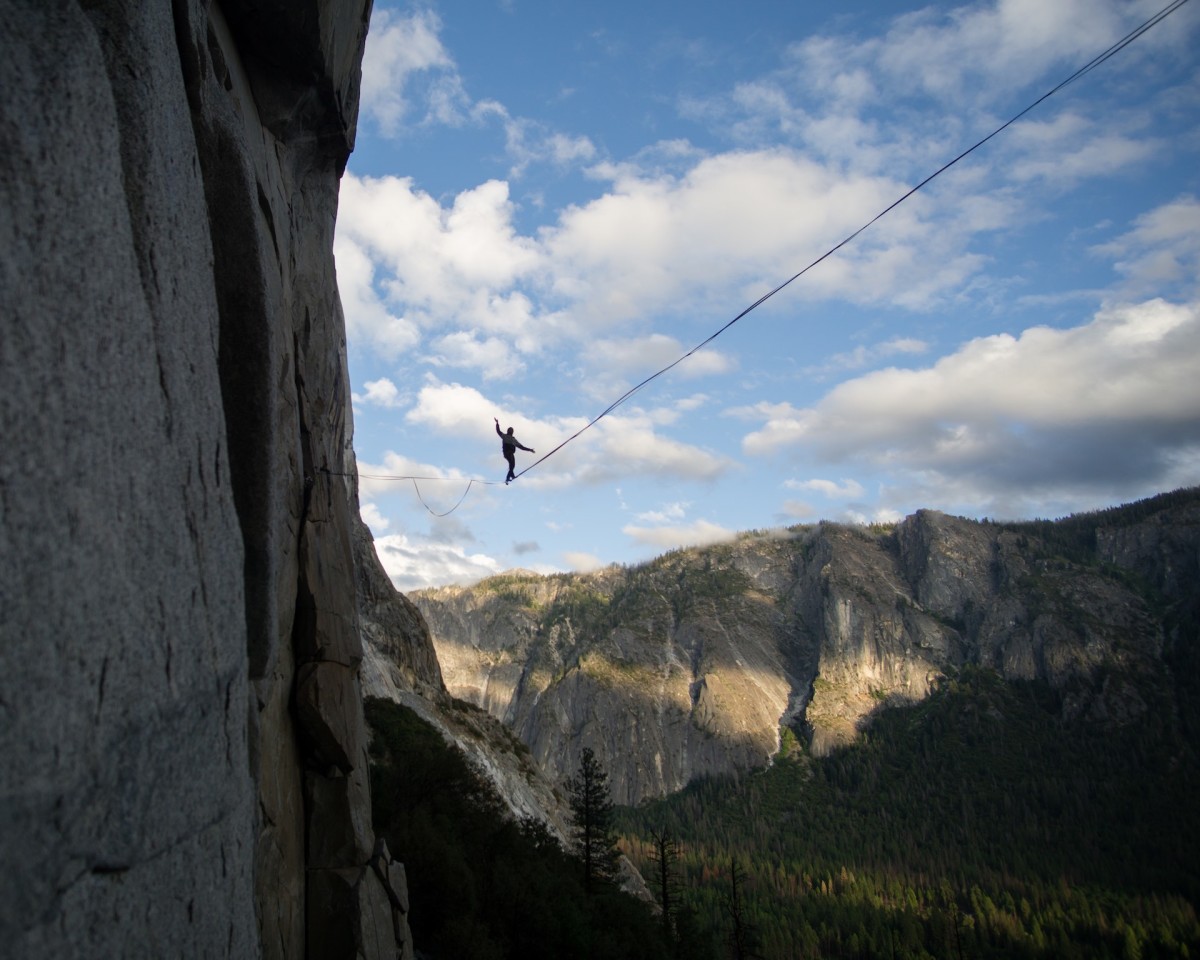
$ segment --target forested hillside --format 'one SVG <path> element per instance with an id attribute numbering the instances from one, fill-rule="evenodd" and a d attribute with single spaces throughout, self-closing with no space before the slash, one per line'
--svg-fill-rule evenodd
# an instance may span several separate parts
<path id="1" fill-rule="evenodd" d="M 512 728 L 547 775 L 561 780 L 576 766 L 582 749 L 592 749 L 610 771 L 616 801 L 630 803 L 676 791 L 696 778 L 764 766 L 779 747 L 780 726 L 792 726 L 817 756 L 850 744 L 881 705 L 919 704 L 942 678 L 969 665 L 990 668 L 1009 680 L 1041 680 L 1058 694 L 1062 714 L 1105 726 L 1145 725 L 1150 714 L 1164 712 L 1195 731 L 1194 703 L 1181 686 L 1198 673 L 1194 625 L 1200 575 L 1200 490 L 1192 488 L 1106 511 L 1053 521 L 981 522 L 923 510 L 894 525 L 859 527 L 827 523 L 743 534 L 731 543 L 673 552 L 636 567 L 549 576 L 514 571 L 467 588 L 449 587 L 412 596 L 428 623 L 446 685 L 453 695 L 483 708 Z"/>
<path id="2" fill-rule="evenodd" d="M 646 903 L 609 886 L 587 887 L 581 863 L 537 819 L 514 819 L 493 786 L 458 748 L 446 742 L 440 733 L 409 708 L 380 698 L 367 699 L 366 714 L 371 730 L 371 790 L 376 831 L 403 859 L 412 896 L 406 910 L 420 957 L 443 960 L 668 960 L 672 953 Z"/>
<path id="3" fill-rule="evenodd" d="M 440 737 L 405 722 L 403 736 L 373 713 L 377 828 L 416 875 L 411 921 L 430 957 L 559 956 L 902 960 L 1200 957 L 1200 823 L 1194 814 L 1200 781 L 1200 490 L 1184 490 L 1102 513 L 1018 524 L 970 521 L 924 511 L 894 526 L 864 529 L 829 524 L 744 537 L 721 547 L 675 552 L 639 567 L 584 576 L 516 574 L 418 600 L 440 629 L 459 631 L 437 648 L 447 677 L 469 675 L 471 698 L 510 725 L 524 762 L 539 762 L 559 785 L 571 774 L 570 760 L 591 745 L 625 801 L 677 783 L 682 789 L 619 811 L 623 849 L 658 893 L 667 872 L 668 924 L 618 899 L 589 902 L 568 859 L 543 829 L 507 819 L 469 766 L 446 772 Z M 441 694 L 457 711 L 474 708 Z"/>
<path id="4" fill-rule="evenodd" d="M 1193 740 L 1173 715 L 1150 711 L 1142 724 L 1112 730 L 1063 720 L 1062 697 L 1042 681 L 1007 683 L 991 670 L 970 668 L 943 682 L 923 704 L 880 711 L 857 745 L 814 759 L 795 741 L 771 768 L 743 777 L 707 778 L 677 795 L 623 812 L 627 850 L 642 869 L 653 870 L 651 834 L 668 834 L 678 845 L 684 905 L 705 921 L 714 957 L 735 956 L 728 948 L 730 873 L 735 860 L 745 875 L 740 894 L 756 952 L 767 960 L 790 958 L 1148 958 L 1197 956 L 1200 949 L 1200 823 L 1194 813 L 1200 783 Z"/>

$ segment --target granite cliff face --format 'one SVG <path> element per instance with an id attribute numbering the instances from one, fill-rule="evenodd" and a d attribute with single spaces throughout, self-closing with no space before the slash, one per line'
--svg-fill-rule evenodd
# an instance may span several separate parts
<path id="1" fill-rule="evenodd" d="M 817 754 L 849 741 L 879 705 L 921 700 L 938 680 L 966 663 L 992 667 L 1008 678 L 1043 679 L 1064 693 L 1066 719 L 1105 723 L 1131 723 L 1173 687 L 1164 651 L 1173 643 L 1171 611 L 1197 606 L 1200 547 L 1200 492 L 1187 491 L 1118 510 L 1051 523 L 992 525 L 923 510 L 890 529 L 869 529 L 823 524 L 772 535 L 746 535 L 730 545 L 675 552 L 643 566 L 581 575 L 504 574 L 469 588 L 441 588 L 411 595 L 430 625 L 446 685 L 452 694 L 483 707 L 510 726 L 553 778 L 570 775 L 584 746 L 593 748 L 608 769 L 616 800 L 631 803 L 679 789 L 695 776 L 763 765 L 777 751 L 781 723 L 803 731 Z"/>
<path id="2" fill-rule="evenodd" d="M 331 250 L 339 179 L 354 141 L 361 59 L 371 0 L 128 0 L 0 0 L 0 383 L 0 757 L 0 942 L 12 957 L 393 957 L 408 952 L 403 873 L 371 836 L 352 539 L 357 519 L 343 325 Z"/>
<path id="3" fill-rule="evenodd" d="M 480 772 L 492 781 L 514 817 L 540 820 L 564 843 L 569 835 L 569 811 L 556 786 L 533 762 L 528 749 L 504 724 L 481 709 L 451 697 L 445 687 L 432 639 L 422 614 L 408 598 L 396 591 L 377 557 L 369 529 L 359 521 L 355 542 L 358 577 L 358 601 L 364 649 L 362 676 L 364 696 L 385 698 L 407 706 L 440 732 L 446 741 L 460 748 Z"/>

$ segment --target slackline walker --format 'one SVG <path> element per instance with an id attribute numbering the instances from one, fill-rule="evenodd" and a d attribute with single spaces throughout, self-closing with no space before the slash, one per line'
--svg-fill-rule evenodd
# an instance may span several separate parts
<path id="1" fill-rule="evenodd" d="M 936 178 L 999 134 L 1052 96 L 1106 61 L 1183 6 L 1189 0 L 1174 0 L 1168 5 L 991 132 L 918 183 L 864 224 L 792 276 L 759 298 L 705 339 L 671 363 L 647 377 L 624 393 L 585 425 L 521 471 L 514 473 L 514 450 L 518 448 L 533 453 L 532 449 L 521 445 L 512 435 L 511 426 L 506 434 L 501 433 L 498 418 L 495 430 L 502 438 L 502 451 L 509 467 L 506 485 L 548 459 L 651 382 L 680 364 L 723 333 L 752 311 L 846 245 Z M 465 499 L 473 484 L 496 485 L 492 482 L 472 479 L 454 507 L 444 513 L 433 513 L 417 490 L 418 497 L 429 512 L 437 517 L 445 516 L 457 509 Z M 411 479 L 415 489 L 417 479 L 446 481 L 459 478 L 427 478 L 360 475 L 372 479 Z"/>

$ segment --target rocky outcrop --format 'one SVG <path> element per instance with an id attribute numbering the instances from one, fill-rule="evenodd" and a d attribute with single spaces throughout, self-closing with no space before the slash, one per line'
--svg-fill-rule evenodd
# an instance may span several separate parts
<path id="1" fill-rule="evenodd" d="M 0 716 L 0 854 L 0 934 L 7 956 L 393 957 L 408 952 L 402 869 L 376 847 L 370 826 L 352 537 L 357 516 L 343 325 L 331 251 L 339 178 L 353 144 L 361 57 L 371 0 L 47 2 L 0 1 L 0 263 L 2 267 L 0 361 Z"/>
<path id="2" fill-rule="evenodd" d="M 515 819 L 538 819 L 561 841 L 567 842 L 569 834 L 569 810 L 557 787 L 532 761 L 529 750 L 504 724 L 477 707 L 451 697 L 445 687 L 431 636 L 421 612 L 408 598 L 396 591 L 377 557 L 370 530 L 360 520 L 356 538 L 359 613 L 365 655 L 362 665 L 363 695 L 382 698 L 406 705 L 442 734 L 445 740 L 459 748 L 476 769 L 493 784 Z"/>
<path id="3" fill-rule="evenodd" d="M 853 739 L 880 705 L 916 702 L 966 663 L 992 668 L 1008 678 L 1045 680 L 1061 693 L 1066 720 L 1122 724 L 1139 719 L 1154 698 L 1176 696 L 1164 658 L 1164 636 L 1179 609 L 1197 604 L 1200 563 L 1200 491 L 1186 491 L 1127 508 L 1053 523 L 986 524 L 922 510 L 891 529 L 821 524 L 767 536 L 744 536 L 733 544 L 676 552 L 640 567 L 546 577 L 515 571 L 468 588 L 448 587 L 411 595 L 429 623 L 448 690 L 509 724 L 552 778 L 570 776 L 584 747 L 591 747 L 608 770 L 615 800 L 630 803 L 676 790 L 698 775 L 731 772 L 767 763 L 777 749 L 781 724 L 803 731 L 819 755 Z"/>

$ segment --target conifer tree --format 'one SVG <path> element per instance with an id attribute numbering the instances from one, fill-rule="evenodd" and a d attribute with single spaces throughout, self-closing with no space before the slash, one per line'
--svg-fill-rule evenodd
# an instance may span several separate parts
<path id="1" fill-rule="evenodd" d="M 677 871 L 679 851 L 675 838 L 665 830 L 650 830 L 650 836 L 653 843 L 648 857 L 653 865 L 651 877 L 651 882 L 657 890 L 664 932 L 669 941 L 675 936 L 674 924 L 680 893 L 680 883 Z"/>
<path id="2" fill-rule="evenodd" d="M 731 859 L 729 891 L 726 897 L 726 907 L 731 921 L 730 946 L 734 960 L 761 960 L 761 956 L 755 949 L 756 931 L 747 916 L 742 889 L 747 876 L 738 858 L 734 855 Z"/>
<path id="3" fill-rule="evenodd" d="M 590 748 L 584 748 L 576 776 L 566 782 L 574 825 L 576 849 L 583 862 L 585 893 L 591 897 L 604 883 L 614 881 L 617 873 L 616 833 L 613 823 L 613 805 L 609 792 L 607 773 Z"/>

